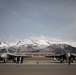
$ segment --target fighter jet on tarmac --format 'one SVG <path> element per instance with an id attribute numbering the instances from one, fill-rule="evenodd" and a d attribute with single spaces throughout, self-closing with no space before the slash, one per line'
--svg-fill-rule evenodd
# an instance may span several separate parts
<path id="1" fill-rule="evenodd" d="M 16 55 L 17 49 L 15 53 L 10 53 L 6 47 L 7 52 L 6 53 L 2 53 L 0 56 L 0 61 L 3 61 L 4 63 L 11 60 L 14 62 L 17 60 L 15 60 L 18 56 L 19 58 L 22 57 L 27 58 L 31 58 L 31 56 L 21 55 L 17 55 L 17 53 Z"/>
<path id="2" fill-rule="evenodd" d="M 47 58 L 54 58 L 54 61 L 57 60 L 61 62 L 62 63 L 65 59 L 66 63 L 67 61 L 69 65 L 72 61 L 73 64 L 73 60 L 75 60 L 76 59 L 76 55 L 71 54 L 68 50 L 66 51 L 63 52 L 65 53 L 52 55 L 48 56 L 44 56 Z"/>

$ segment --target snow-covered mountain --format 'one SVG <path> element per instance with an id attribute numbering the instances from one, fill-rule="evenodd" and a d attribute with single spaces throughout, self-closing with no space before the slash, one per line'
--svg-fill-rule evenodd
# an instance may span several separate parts
<path id="1" fill-rule="evenodd" d="M 5 47 L 9 46 L 9 44 L 5 42 L 0 42 L 0 47 L 4 47 L 5 45 Z"/>
<path id="2" fill-rule="evenodd" d="M 16 50 L 21 51 L 34 52 L 52 52 L 50 51 L 55 52 L 57 53 L 58 51 L 60 54 L 61 50 L 70 50 L 72 52 L 76 52 L 76 42 L 69 41 L 65 41 L 56 39 L 52 39 L 44 37 L 38 38 L 40 37 L 32 37 L 32 38 L 21 40 L 20 40 L 16 42 L 11 43 L 1 42 L 0 45 L 0 50 L 7 47 L 9 50 L 10 51 L 15 51 Z"/>

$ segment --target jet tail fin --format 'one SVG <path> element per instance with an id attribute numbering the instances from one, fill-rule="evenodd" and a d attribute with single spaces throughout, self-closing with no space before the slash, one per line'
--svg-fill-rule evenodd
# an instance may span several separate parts
<path id="1" fill-rule="evenodd" d="M 7 53 L 9 53 L 7 46 L 5 49 L 6 49 Z"/>
<path id="2" fill-rule="evenodd" d="M 17 53 L 17 49 L 16 48 L 15 55 Z"/>

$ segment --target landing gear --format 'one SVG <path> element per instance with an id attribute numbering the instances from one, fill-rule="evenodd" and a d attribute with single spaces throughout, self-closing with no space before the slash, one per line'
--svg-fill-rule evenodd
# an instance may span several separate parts
<path id="1" fill-rule="evenodd" d="M 69 57 L 68 62 L 69 66 L 71 63 L 71 57 Z"/>
<path id="2" fill-rule="evenodd" d="M 71 64 L 69 60 L 68 62 L 69 66 Z"/>
<path id="3" fill-rule="evenodd" d="M 12 60 L 15 64 L 16 60 L 15 59 Z"/>
<path id="4" fill-rule="evenodd" d="M 6 63 L 5 59 L 3 62 Z"/>
<path id="5" fill-rule="evenodd" d="M 5 58 L 3 62 L 6 63 L 7 60 Z"/>
<path id="6" fill-rule="evenodd" d="M 73 60 L 70 61 L 73 63 Z"/>
<path id="7" fill-rule="evenodd" d="M 64 61 L 61 59 L 60 62 L 61 63 Z"/>
<path id="8" fill-rule="evenodd" d="M 71 62 L 73 63 L 73 58 L 71 58 Z"/>

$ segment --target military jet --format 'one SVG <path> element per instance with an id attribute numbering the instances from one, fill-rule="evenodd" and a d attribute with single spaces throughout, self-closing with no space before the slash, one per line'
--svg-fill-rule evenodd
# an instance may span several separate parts
<path id="1" fill-rule="evenodd" d="M 62 63 L 64 61 L 68 62 L 69 65 L 72 61 L 73 64 L 73 60 L 76 60 L 76 55 L 75 55 L 69 52 L 71 51 L 67 50 L 66 52 L 65 50 L 63 54 L 63 51 L 62 54 L 56 54 L 48 56 L 44 56 L 47 58 L 54 58 L 54 61 L 57 60 L 61 62 Z"/>
<path id="2" fill-rule="evenodd" d="M 2 53 L 0 56 L 0 61 L 3 61 L 5 63 L 8 61 L 13 60 L 11 61 L 15 62 L 17 57 L 20 57 L 18 58 L 22 57 L 27 58 L 31 58 L 31 56 L 24 55 L 20 55 L 16 54 L 17 50 L 16 51 L 15 53 L 10 53 L 6 47 L 6 51 L 8 51 L 6 53 Z"/>

